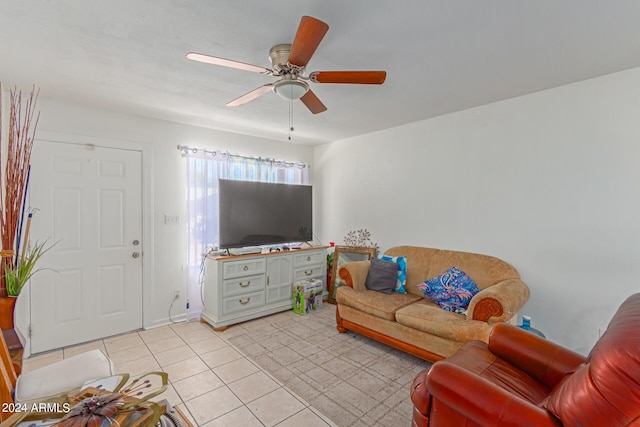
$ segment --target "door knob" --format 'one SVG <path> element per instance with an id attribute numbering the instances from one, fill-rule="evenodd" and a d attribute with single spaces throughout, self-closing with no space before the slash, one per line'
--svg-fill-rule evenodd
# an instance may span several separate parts
<path id="1" fill-rule="evenodd" d="M 133 240 L 132 244 L 135 246 L 138 246 L 140 242 L 138 241 L 140 240 Z"/>
<path id="2" fill-rule="evenodd" d="M 140 257 L 140 253 L 138 252 L 133 252 L 132 255 L 133 258 L 138 258 Z"/>

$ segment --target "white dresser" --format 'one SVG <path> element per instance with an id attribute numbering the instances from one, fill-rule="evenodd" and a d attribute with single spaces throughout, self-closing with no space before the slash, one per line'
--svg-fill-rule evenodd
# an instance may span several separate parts
<path id="1" fill-rule="evenodd" d="M 326 291 L 326 245 L 296 250 L 249 255 L 206 257 L 205 262 L 204 291 L 204 303 L 201 318 L 218 330 L 222 330 L 230 325 L 281 311 L 292 309 L 292 283 L 311 278 L 321 280 Z"/>

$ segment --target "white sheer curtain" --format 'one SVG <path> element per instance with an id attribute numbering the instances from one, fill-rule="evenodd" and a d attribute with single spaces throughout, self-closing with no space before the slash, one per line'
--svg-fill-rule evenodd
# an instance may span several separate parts
<path id="1" fill-rule="evenodd" d="M 187 320 L 199 317 L 202 307 L 201 276 L 204 256 L 210 249 L 217 248 L 219 244 L 218 215 L 218 178 L 308 185 L 309 181 L 309 168 L 306 164 L 279 160 L 232 155 L 226 152 L 195 149 L 184 146 L 178 146 L 186 159 L 187 181 L 187 221 L 188 233 L 187 250 L 187 297 L 189 304 L 187 311 Z"/>

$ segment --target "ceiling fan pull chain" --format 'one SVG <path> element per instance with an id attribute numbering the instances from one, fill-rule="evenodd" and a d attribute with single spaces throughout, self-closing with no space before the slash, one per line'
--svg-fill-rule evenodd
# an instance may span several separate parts
<path id="1" fill-rule="evenodd" d="M 289 104 L 289 132 L 288 139 L 290 142 L 291 138 L 291 133 L 294 129 L 293 124 L 293 99 L 290 99 Z"/>

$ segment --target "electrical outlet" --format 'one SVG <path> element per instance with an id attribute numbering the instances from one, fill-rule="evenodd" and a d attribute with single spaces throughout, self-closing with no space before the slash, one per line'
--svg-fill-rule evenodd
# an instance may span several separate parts
<path id="1" fill-rule="evenodd" d="M 177 290 L 174 290 L 174 299 L 178 299 L 180 297 L 181 291 L 179 289 L 175 289 Z"/>
<path id="2" fill-rule="evenodd" d="M 165 214 L 164 219 L 165 224 L 168 225 L 176 225 L 180 224 L 180 216 L 178 215 L 169 215 Z"/>

